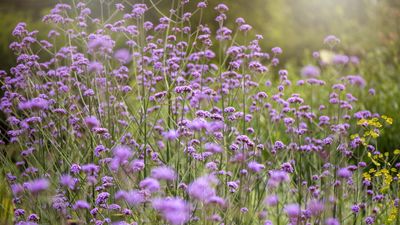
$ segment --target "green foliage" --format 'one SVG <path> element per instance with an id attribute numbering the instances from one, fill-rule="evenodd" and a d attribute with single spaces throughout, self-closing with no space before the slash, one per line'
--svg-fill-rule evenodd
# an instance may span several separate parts
<path id="1" fill-rule="evenodd" d="M 399 90 L 400 78 L 398 75 L 400 70 L 399 57 L 399 50 L 394 48 L 381 48 L 369 53 L 366 56 L 360 67 L 361 71 L 360 71 L 376 89 L 377 95 L 371 98 L 361 99 L 367 108 L 380 113 L 388 115 L 394 118 L 393 126 L 389 127 L 379 141 L 379 145 L 383 151 L 388 151 L 399 147 L 400 143 L 398 139 L 398 135 L 400 132 L 400 100 L 399 102 L 400 94 Z M 392 63 L 388 63 L 388 61 L 392 61 Z"/>
<path id="2" fill-rule="evenodd" d="M 0 181 L 2 185 L 0 185 L 0 224 L 11 224 L 13 213 L 13 206 L 11 193 L 10 193 L 8 185 L 3 185 L 6 184 L 6 180 L 4 176 L 3 175 L 3 171 L 1 171 L 0 176 Z"/>
<path id="3" fill-rule="evenodd" d="M 0 18 L 0 27 L 3 29 L 0 29 L 0 69 L 8 69 L 12 67 L 15 63 L 15 57 L 13 57 L 12 53 L 9 48 L 9 46 L 14 40 L 11 34 L 14 28 L 18 23 L 23 21 L 27 23 L 28 27 L 32 30 L 41 30 L 41 33 L 39 35 L 39 39 L 47 33 L 48 27 L 39 20 L 34 18 L 34 12 L 29 10 L 24 11 L 12 8 L 6 11 L 2 10 Z"/>

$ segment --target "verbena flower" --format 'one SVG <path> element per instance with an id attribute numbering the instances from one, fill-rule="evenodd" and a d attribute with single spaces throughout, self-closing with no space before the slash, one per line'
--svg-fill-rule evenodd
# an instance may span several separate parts
<path id="1" fill-rule="evenodd" d="M 157 167 L 152 169 L 151 174 L 152 177 L 156 179 L 161 180 L 172 181 L 176 179 L 176 173 L 172 168 L 165 166 L 160 166 L 162 167 Z"/>
<path id="2" fill-rule="evenodd" d="M 176 225 L 180 225 L 185 223 L 189 220 L 190 216 L 190 207 L 184 200 L 177 198 L 165 198 L 163 199 L 154 199 L 152 200 L 152 204 L 153 208 L 160 212 L 166 221 L 167 221 L 172 224 Z"/>
<path id="3" fill-rule="evenodd" d="M 37 179 L 24 183 L 24 188 L 26 189 L 33 194 L 37 194 L 43 191 L 47 190 L 50 184 L 48 180 L 44 178 L 39 178 L 41 179 Z"/>
<path id="4" fill-rule="evenodd" d="M 216 191 L 213 186 L 215 186 L 217 182 L 216 178 L 211 175 L 207 176 L 204 176 L 197 179 L 192 183 L 189 185 L 187 191 L 189 195 L 193 198 L 197 199 L 204 202 L 208 201 L 212 197 L 216 196 Z"/>
<path id="5" fill-rule="evenodd" d="M 87 201 L 81 200 L 77 200 L 75 204 L 74 203 L 73 207 L 75 210 L 80 209 L 89 209 L 90 207 L 89 203 L 85 202 Z"/>

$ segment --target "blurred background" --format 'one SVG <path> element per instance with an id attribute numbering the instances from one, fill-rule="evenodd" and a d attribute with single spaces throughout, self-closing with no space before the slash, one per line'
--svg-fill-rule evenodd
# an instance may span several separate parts
<path id="1" fill-rule="evenodd" d="M 280 46 L 284 52 L 281 60 L 291 74 L 298 74 L 302 67 L 310 62 L 311 53 L 323 47 L 323 38 L 331 33 L 341 39 L 341 46 L 339 50 L 346 54 L 359 56 L 361 63 L 359 68 L 360 73 L 377 92 L 377 96 L 363 102 L 366 108 L 394 118 L 394 123 L 380 139 L 380 146 L 386 150 L 392 150 L 400 147 L 400 112 L 399 108 L 400 100 L 400 39 L 400 0 L 223 0 L 219 1 L 211 0 L 209 9 L 222 2 L 229 5 L 228 20 L 232 25 L 237 17 L 242 17 L 254 28 L 255 32 L 263 35 L 265 39 L 261 42 L 262 46 L 269 49 L 275 46 Z M 27 23 L 30 30 L 36 29 L 42 31 L 41 37 L 44 38 L 49 27 L 41 22 L 42 16 L 46 14 L 52 6 L 62 0 L 0 0 L 0 69 L 8 70 L 15 64 L 15 58 L 7 47 L 12 41 L 11 32 L 18 22 L 23 21 Z M 160 10 L 168 10 L 172 0 L 153 0 Z M 205 17 L 208 24 L 217 24 L 213 21 L 215 14 L 214 10 L 206 10 L 209 15 Z M 95 7 L 99 1 L 112 5 L 117 2 L 112 0 L 91 0 L 90 3 Z M 190 0 L 193 8 L 199 0 Z M 73 0 L 63 0 L 65 4 Z M 135 2 L 135 0 L 125 0 L 125 2 Z M 139 0 L 150 4 L 147 0 Z"/>

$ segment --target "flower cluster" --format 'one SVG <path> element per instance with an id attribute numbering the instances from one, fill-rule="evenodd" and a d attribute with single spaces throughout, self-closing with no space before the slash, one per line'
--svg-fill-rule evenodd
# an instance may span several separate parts
<path id="1" fill-rule="evenodd" d="M 38 40 L 36 31 L 30 31 L 25 23 L 19 23 L 13 32 L 16 41 L 9 46 L 16 55 L 16 65 L 8 72 L 0 71 L 3 95 L 0 104 L 0 110 L 7 116 L 9 143 L 17 147 L 19 155 L 4 157 L 3 163 L 15 207 L 14 218 L 16 224 L 62 224 L 73 221 L 79 224 L 219 224 L 335 224 L 399 224 L 399 163 L 395 164 L 378 148 L 376 140 L 385 126 L 393 123 L 393 119 L 366 110 L 358 102 L 359 95 L 376 95 L 373 89 L 365 90 L 368 84 L 357 72 L 358 58 L 337 52 L 327 61 L 323 56 L 328 50 L 313 53 L 313 61 L 298 72 L 281 69 L 279 57 L 284 51 L 277 46 L 268 51 L 259 47 L 264 37 L 255 33 L 243 18 L 237 18 L 234 23 L 228 23 L 229 7 L 223 4 L 214 5 L 215 25 L 203 24 L 202 17 L 205 10 L 212 10 L 211 2 L 197 1 L 192 11 L 188 0 L 180 0 L 166 14 L 154 4 L 106 4 L 99 18 L 83 0 L 73 5 L 58 4 L 42 20 L 54 28 L 48 34 L 48 40 Z M 341 42 L 336 36 L 327 36 L 324 41 L 331 52 Z M 157 20 L 148 20 L 146 14 L 153 11 L 162 16 Z M 397 149 L 394 159 L 400 154 Z"/>

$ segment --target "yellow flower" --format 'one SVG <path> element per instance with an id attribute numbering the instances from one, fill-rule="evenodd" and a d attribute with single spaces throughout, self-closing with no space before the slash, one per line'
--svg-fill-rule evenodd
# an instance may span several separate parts
<path id="1" fill-rule="evenodd" d="M 385 120 L 387 124 L 388 123 L 390 125 L 392 125 L 393 121 L 393 118 L 391 118 L 385 115 L 382 115 L 381 118 Z"/>
<path id="2" fill-rule="evenodd" d="M 376 155 L 372 156 L 372 155 L 369 151 L 367 154 L 368 156 L 371 160 L 376 166 L 380 166 L 380 163 L 375 160 L 376 158 L 377 160 L 377 156 Z M 376 171 L 372 168 L 371 170 L 370 168 L 370 174 L 372 169 L 374 173 Z"/>
<path id="3" fill-rule="evenodd" d="M 398 215 L 398 211 L 397 206 L 396 208 L 395 206 L 391 208 L 390 214 L 387 221 L 390 223 L 394 221 L 396 220 L 394 219 L 396 219 Z"/>
<path id="4" fill-rule="evenodd" d="M 379 137 L 379 134 L 376 132 L 372 130 L 368 131 L 367 130 L 364 134 L 364 137 L 366 137 L 370 136 L 375 139 L 375 138 Z"/>
<path id="5" fill-rule="evenodd" d="M 360 119 L 357 123 L 357 125 L 362 125 L 366 123 L 368 124 L 368 120 L 364 119 Z"/>
<path id="6" fill-rule="evenodd" d="M 371 181 L 371 175 L 369 173 L 365 172 L 362 174 L 362 175 L 365 180 Z"/>
<path id="7" fill-rule="evenodd" d="M 371 174 L 375 172 L 377 171 L 373 168 L 372 167 L 369 171 L 370 175 Z"/>
<path id="8" fill-rule="evenodd" d="M 379 135 L 377 132 L 371 130 L 370 133 L 370 134 L 372 138 L 376 138 L 380 136 Z"/>
<path id="9" fill-rule="evenodd" d="M 379 122 L 375 122 L 370 125 L 374 126 L 378 128 L 382 127 L 382 124 Z"/>
<path id="10" fill-rule="evenodd" d="M 385 168 L 383 169 L 380 170 L 380 171 L 385 174 L 388 174 L 390 172 Z"/>
<path id="11" fill-rule="evenodd" d="M 352 140 L 356 138 L 356 137 L 360 137 L 359 136 L 358 134 L 352 134 L 350 137 Z"/>

